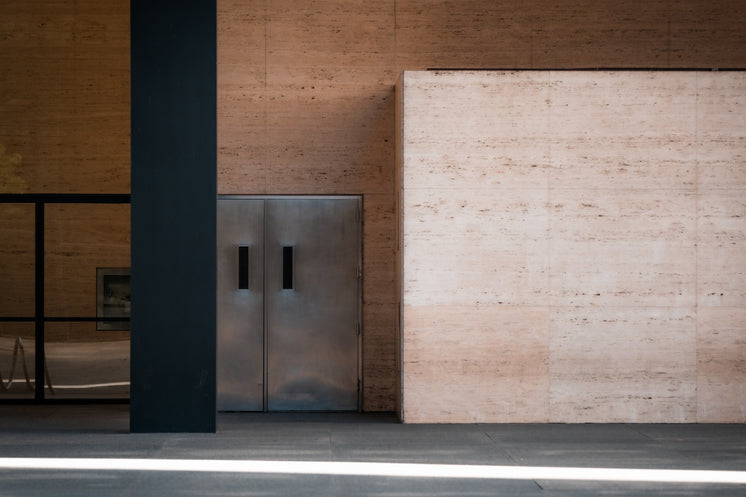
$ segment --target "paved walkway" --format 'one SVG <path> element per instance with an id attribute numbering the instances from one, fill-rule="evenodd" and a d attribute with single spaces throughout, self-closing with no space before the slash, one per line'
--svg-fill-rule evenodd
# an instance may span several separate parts
<path id="1" fill-rule="evenodd" d="M 389 415 L 327 414 L 220 414 L 217 434 L 128 434 L 128 406 L 6 406 L 0 406 L 0 496 L 285 496 L 602 496 L 746 496 L 746 425 L 500 425 L 402 425 Z M 645 471 L 620 471 L 631 468 Z"/>

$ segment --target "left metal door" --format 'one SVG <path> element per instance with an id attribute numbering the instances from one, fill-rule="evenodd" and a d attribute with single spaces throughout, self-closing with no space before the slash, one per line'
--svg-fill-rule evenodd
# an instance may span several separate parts
<path id="1" fill-rule="evenodd" d="M 264 201 L 259 199 L 248 199 L 239 202 L 228 200 L 218 200 L 218 268 L 217 375 L 218 411 L 262 411 L 264 403 Z"/>

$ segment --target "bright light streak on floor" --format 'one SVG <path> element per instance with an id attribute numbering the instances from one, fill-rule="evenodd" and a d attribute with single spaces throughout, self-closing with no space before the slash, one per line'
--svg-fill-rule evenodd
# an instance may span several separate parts
<path id="1" fill-rule="evenodd" d="M 71 470 L 94 471 L 107 470 L 130 471 L 162 471 L 287 474 L 444 478 L 489 479 L 565 480 L 685 483 L 746 484 L 746 471 L 720 471 L 698 470 L 595 468 L 508 466 L 478 465 L 389 463 L 367 462 L 299 461 L 238 460 L 155 459 L 61 458 L 0 458 L 0 469 L 51 470 Z"/>

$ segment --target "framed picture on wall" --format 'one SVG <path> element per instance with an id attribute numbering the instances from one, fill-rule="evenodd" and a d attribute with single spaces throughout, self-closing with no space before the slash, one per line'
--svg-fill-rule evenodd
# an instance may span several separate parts
<path id="1" fill-rule="evenodd" d="M 97 268 L 97 318 L 128 318 L 122 321 L 97 321 L 97 331 L 129 330 L 130 326 L 129 320 L 131 307 L 130 288 L 130 268 Z"/>

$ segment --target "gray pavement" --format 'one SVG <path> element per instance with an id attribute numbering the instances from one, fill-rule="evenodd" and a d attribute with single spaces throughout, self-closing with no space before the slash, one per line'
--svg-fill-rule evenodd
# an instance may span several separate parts
<path id="1" fill-rule="evenodd" d="M 746 496 L 746 484 L 722 484 L 722 477 L 746 477 L 746 425 L 548 424 L 410 425 L 399 424 L 394 416 L 382 414 L 219 414 L 217 434 L 129 434 L 127 406 L 4 406 L 0 406 L 0 459 L 0 475 L 0 496 L 373 496 L 669 496 Z M 677 470 L 661 474 L 676 481 L 621 481 L 615 472 L 583 471 L 579 475 L 563 469 L 556 475 L 546 475 L 547 468 L 580 468 L 634 468 L 652 470 Z M 40 468 L 36 464 L 59 464 L 56 460 L 37 461 L 26 458 L 62 458 L 74 467 L 66 469 Z M 710 470 L 714 483 L 688 483 L 680 481 L 704 474 L 685 470 Z M 108 469 L 94 469 L 84 458 L 111 465 Z M 147 465 L 148 469 L 129 467 L 117 459 Z M 414 476 L 415 471 L 434 472 L 437 476 Z M 634 477 L 658 480 L 658 473 Z M 267 467 L 257 467 L 259 461 L 271 461 Z M 8 468 L 19 460 L 24 467 Z M 343 463 L 375 463 L 353 466 Z"/>

